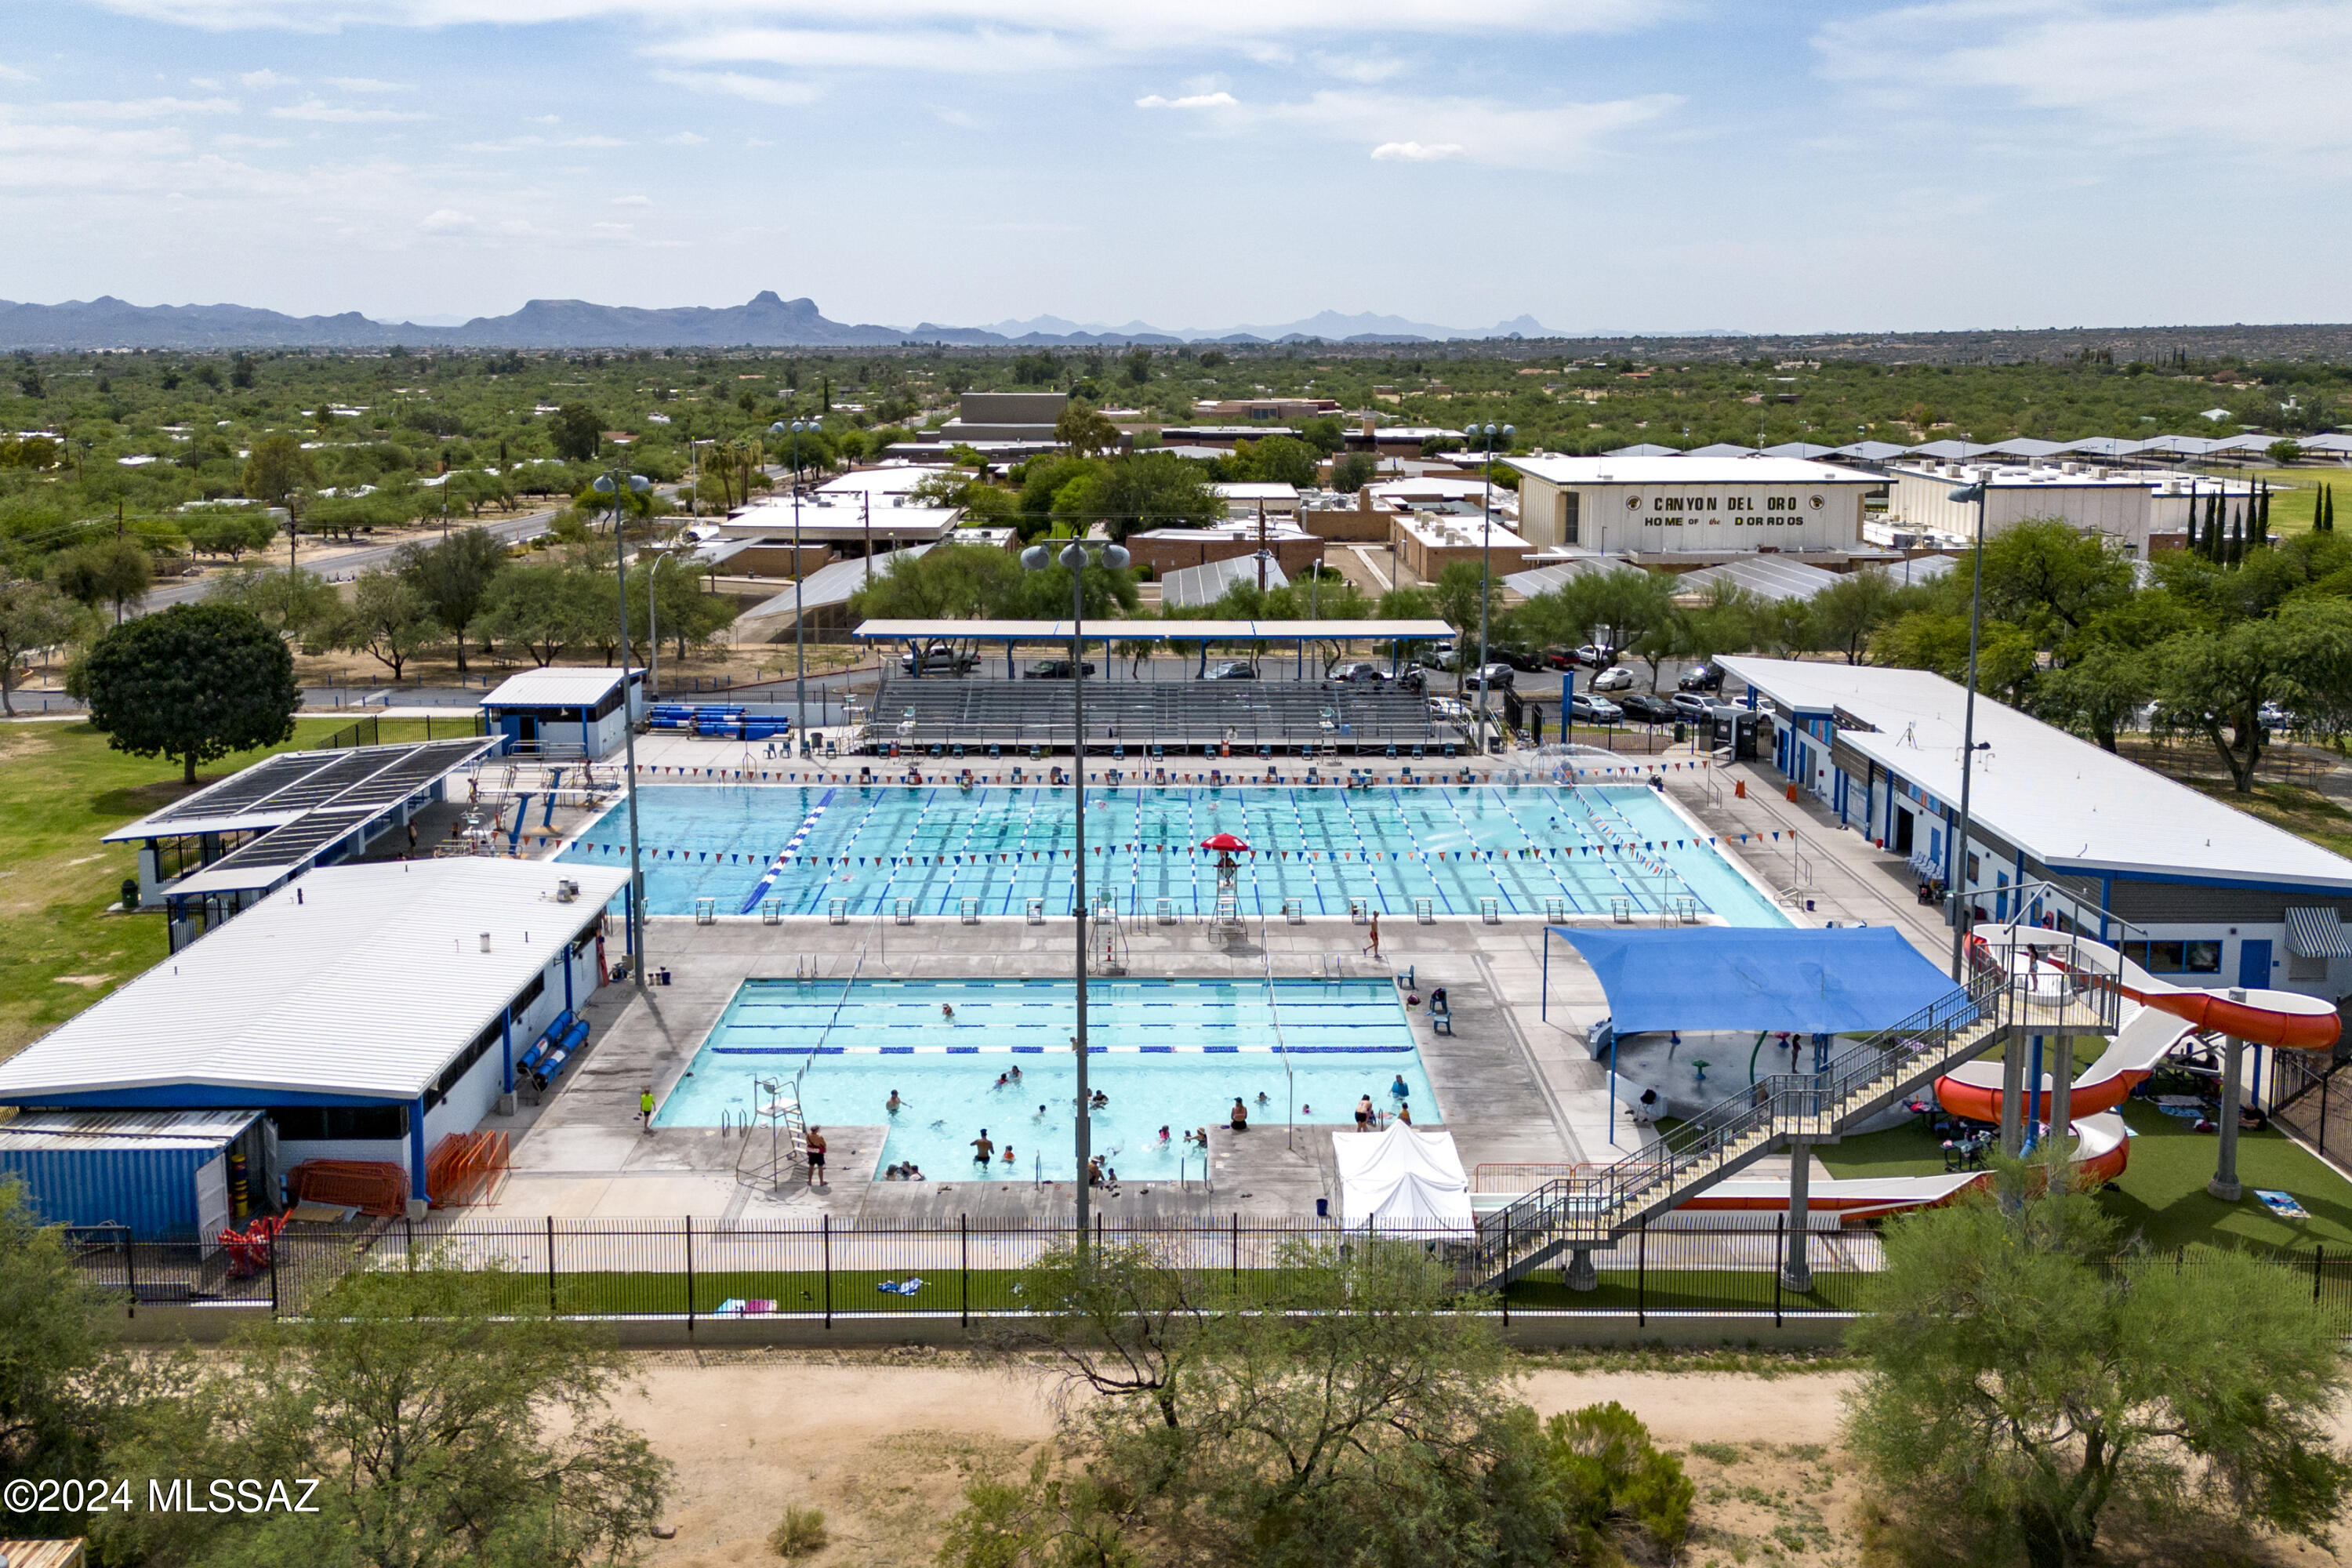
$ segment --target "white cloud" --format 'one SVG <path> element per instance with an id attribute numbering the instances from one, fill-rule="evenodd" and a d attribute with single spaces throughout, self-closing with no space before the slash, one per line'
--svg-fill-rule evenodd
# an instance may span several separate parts
<path id="1" fill-rule="evenodd" d="M 19 68 L 0 62 L 0 80 L 29 83 L 37 79 L 34 75 Z M 198 87 L 210 88 L 217 84 L 205 82 L 195 82 Z"/>
<path id="2" fill-rule="evenodd" d="M 1171 109 L 1183 110 L 1197 110 L 1240 107 L 1237 100 L 1228 92 L 1215 91 L 1170 99 L 1158 94 L 1148 95 L 1135 100 L 1135 107 L 1146 110 Z"/>
<path id="3" fill-rule="evenodd" d="M 475 153 L 504 153 L 526 151 L 591 148 L 604 149 L 625 147 L 633 144 L 627 141 L 602 135 L 587 135 L 561 138 L 546 138 L 535 135 L 525 135 L 500 141 L 485 141 L 462 144 L 461 150 Z"/>
<path id="4" fill-rule="evenodd" d="M 1087 0 L 903 0 L 887 10 L 893 23 L 1024 28 L 1160 42 L 1160 47 L 1192 47 L 1201 39 L 1402 32 L 1457 36 L 1466 33 L 1559 36 L 1621 31 L 1643 26 L 1675 6 L 1671 0 L 1489 0 L 1475 8 L 1432 5 L 1425 0 L 1133 0 L 1110 7 Z M 722 17 L 749 23 L 830 21 L 866 26 L 877 14 L 869 0 L 95 0 L 116 12 L 218 31 L 264 27 L 311 32 L 360 25 L 444 27 L 469 24 L 516 26 L 614 18 L 672 24 Z"/>
<path id="5" fill-rule="evenodd" d="M 927 106 L 933 116 L 943 123 L 962 130 L 978 130 L 986 128 L 985 121 L 968 111 L 955 107 L 933 104 Z"/>
<path id="6" fill-rule="evenodd" d="M 1826 76 L 1868 92 L 1878 108 L 1916 119 L 1949 108 L 1975 132 L 1997 126 L 2031 148 L 2049 146 L 2048 133 L 2005 116 L 2015 109 L 2065 116 L 2079 145 L 2140 153 L 2229 149 L 2292 155 L 2352 149 L 2352 103 L 2342 91 L 2344 64 L 2352 55 L 2352 8 L 2312 0 L 1932 0 L 1823 26 L 1812 40 Z"/>
<path id="7" fill-rule="evenodd" d="M 960 74 L 998 74 L 1075 69 L 1095 62 L 1096 52 L 1080 42 L 1045 32 L 981 26 L 966 30 L 918 27 L 859 29 L 734 28 L 694 34 L 653 46 L 649 52 L 662 58 L 699 64 L 773 64 L 802 70 L 861 69 Z"/>
<path id="8" fill-rule="evenodd" d="M 657 139 L 661 144 L 686 147 L 705 144 L 709 138 L 689 131 L 680 131 Z"/>
<path id="9" fill-rule="evenodd" d="M 223 133 L 211 138 L 215 146 L 225 148 L 248 148 L 252 149 L 280 148 L 293 144 L 289 139 L 264 137 L 235 133 Z"/>
<path id="10" fill-rule="evenodd" d="M 225 99 L 185 100 L 165 97 L 133 100 L 87 100 L 54 103 L 45 106 L 45 112 L 61 121 L 103 120 L 153 120 L 194 114 L 236 114 L 240 108 L 235 100 Z"/>
<path id="11" fill-rule="evenodd" d="M 222 89 L 219 79 L 208 78 L 190 78 L 189 85 L 201 90 L 217 92 Z M 5 75 L 5 68 L 0 68 L 0 75 Z"/>
<path id="12" fill-rule="evenodd" d="M 562 122 L 562 116 L 551 113 L 530 118 L 528 122 L 552 126 Z"/>
<path id="13" fill-rule="evenodd" d="M 1223 92 L 1171 100 L 1155 95 L 1137 100 L 1138 108 L 1213 109 L 1221 111 L 1206 121 L 1222 133 L 1235 134 L 1277 126 L 1338 142 L 1360 143 L 1381 161 L 1426 161 L 1448 159 L 1500 168 L 1568 170 L 1589 164 L 1607 140 L 1664 117 L 1684 100 L 1669 94 L 1601 102 L 1527 107 L 1484 99 L 1410 96 L 1355 90 L 1324 90 L 1299 101 L 1243 105 Z"/>
<path id="14" fill-rule="evenodd" d="M 1315 67 L 1327 75 L 1362 85 L 1377 85 L 1404 71 L 1408 62 L 1400 58 L 1376 53 L 1366 56 L 1340 56 L 1318 52 L 1312 57 Z"/>
<path id="15" fill-rule="evenodd" d="M 737 72 L 695 72 L 658 69 L 653 73 L 655 79 L 695 92 L 722 94 L 780 107 L 802 107 L 816 100 L 820 92 L 813 85 Z M 680 136 L 692 136 L 691 132 L 680 132 Z"/>
<path id="16" fill-rule="evenodd" d="M 345 91 L 367 94 L 394 93 L 414 90 L 413 84 L 386 81 L 367 78 L 336 77 L 327 79 L 330 84 Z"/>
<path id="17" fill-rule="evenodd" d="M 268 111 L 275 118 L 319 122 L 350 123 L 420 121 L 432 118 L 425 113 L 382 109 L 367 109 L 333 105 L 315 97 L 296 105 L 272 109 Z"/>
<path id="18" fill-rule="evenodd" d="M 613 197 L 610 205 L 620 206 L 648 207 L 653 205 L 650 197 L 641 195 L 631 195 Z"/>
<path id="19" fill-rule="evenodd" d="M 257 90 L 264 90 L 277 87 L 294 84 L 299 79 L 278 74 L 268 68 L 240 74 L 239 80 L 244 87 Z"/>

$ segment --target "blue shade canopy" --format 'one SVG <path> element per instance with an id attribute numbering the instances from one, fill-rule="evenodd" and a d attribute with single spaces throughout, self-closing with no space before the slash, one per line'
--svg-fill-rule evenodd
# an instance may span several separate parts
<path id="1" fill-rule="evenodd" d="M 1829 1034 L 1865 1033 L 1890 1026 L 1951 994 L 1957 986 L 1891 926 L 1780 931 L 1733 927 L 1640 931 L 1550 926 L 1585 958 L 1601 982 L 1618 1035 L 1670 1030 L 1764 1030 Z"/>

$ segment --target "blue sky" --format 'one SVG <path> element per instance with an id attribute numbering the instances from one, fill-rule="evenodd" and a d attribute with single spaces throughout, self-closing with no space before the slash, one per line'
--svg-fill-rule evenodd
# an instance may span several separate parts
<path id="1" fill-rule="evenodd" d="M 1041 314 L 1179 328 L 1284 321 L 1330 307 L 1476 327 L 1526 312 L 1558 329 L 1788 331 L 2344 320 L 2352 249 L 2352 5 L 2291 0 L 1927 0 L 1912 5 L 1681 0 L 12 0 L 0 49 L 0 298 L 239 303 L 403 319 L 502 313 L 536 296 L 645 305 L 737 303 L 761 289 L 812 297 L 835 320 L 970 324 Z"/>

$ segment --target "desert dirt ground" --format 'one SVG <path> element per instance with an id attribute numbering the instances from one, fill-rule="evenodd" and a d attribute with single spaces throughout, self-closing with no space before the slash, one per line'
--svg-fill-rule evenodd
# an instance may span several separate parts
<path id="1" fill-rule="evenodd" d="M 955 1352 L 907 1350 L 866 1353 L 656 1352 L 634 1358 L 639 1391 L 619 1407 L 678 1468 L 668 1518 L 677 1538 L 654 1543 L 647 1561 L 665 1568 L 728 1568 L 780 1563 L 765 1541 L 787 1504 L 822 1509 L 830 1540 L 822 1552 L 795 1561 L 820 1568 L 906 1568 L 935 1563 L 941 1532 L 969 1477 L 1021 1471 L 1052 1429 L 1054 1384 L 1044 1372 L 982 1367 Z M 1696 1530 L 1677 1563 L 1697 1568 L 1775 1564 L 1864 1564 L 1893 1560 L 1865 1549 L 1869 1511 L 1838 1434 L 1852 1373 L 1567 1370 L 1531 1362 L 1519 1393 L 1540 1415 L 1616 1399 L 1643 1417 L 1661 1444 L 1680 1451 L 1698 1490 Z M 2339 1561 L 2352 1532 L 2339 1532 L 2336 1556 L 2295 1542 L 2264 1546 L 2250 1557 L 2179 1538 L 2135 1542 L 2117 1531 L 2109 1545 L 2117 1564 L 2320 1564 Z M 2352 1438 L 2352 1415 L 2338 1429 Z"/>

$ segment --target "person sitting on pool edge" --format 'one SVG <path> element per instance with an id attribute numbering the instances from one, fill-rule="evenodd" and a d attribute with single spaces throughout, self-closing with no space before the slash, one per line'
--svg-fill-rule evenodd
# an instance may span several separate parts
<path id="1" fill-rule="evenodd" d="M 1246 1131 L 1248 1121 L 1248 1110 L 1243 1098 L 1235 1097 L 1230 1114 L 1230 1128 L 1233 1132 Z"/>

